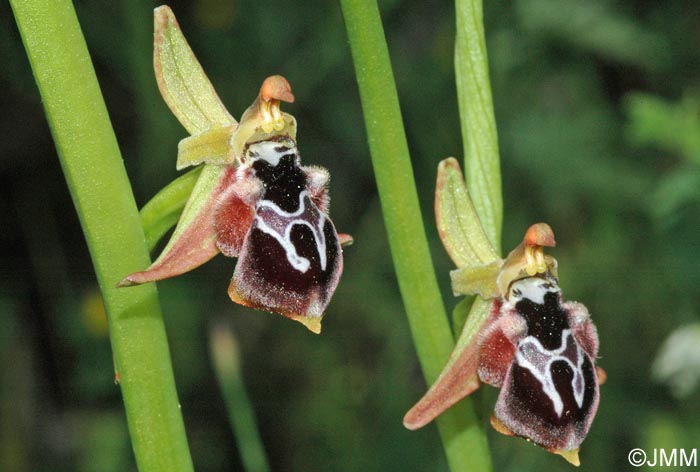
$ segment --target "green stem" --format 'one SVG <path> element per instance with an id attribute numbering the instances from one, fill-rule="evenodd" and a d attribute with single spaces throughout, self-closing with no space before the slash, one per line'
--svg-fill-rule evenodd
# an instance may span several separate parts
<path id="1" fill-rule="evenodd" d="M 136 462 L 141 471 L 189 471 L 193 469 L 176 391 L 166 336 L 156 289 L 153 284 L 127 289 L 115 289 L 116 284 L 127 274 L 148 267 L 150 262 L 137 209 L 85 42 L 72 3 L 68 0 L 10 0 L 39 89 L 64 173 L 85 235 L 109 317 L 110 335 L 115 365 L 119 375 Z"/>
<path id="2" fill-rule="evenodd" d="M 437 377 L 448 358 L 454 344 L 445 310 L 438 287 L 424 229 L 395 85 L 386 42 L 378 8 L 375 0 L 340 0 L 352 53 L 365 120 L 369 145 L 391 251 L 400 288 L 418 356 L 427 382 L 432 383 Z M 437 422 L 450 468 L 454 471 L 471 471 L 490 470 L 490 456 L 484 432 L 477 419 L 469 398 L 439 416 Z"/>
<path id="3" fill-rule="evenodd" d="M 211 326 L 209 338 L 210 350 L 217 379 L 227 409 L 228 415 L 244 468 L 245 472 L 268 472 L 270 468 L 257 425 L 253 407 L 246 391 L 242 371 L 240 349 L 232 327 L 228 323 L 218 322 Z"/>
<path id="4" fill-rule="evenodd" d="M 471 197 L 484 230 L 497 253 L 501 253 L 502 199 L 500 165 L 497 134 L 489 77 L 487 56 L 483 23 L 483 8 L 481 0 L 456 0 L 456 30 L 455 69 L 464 151 L 466 181 Z"/>

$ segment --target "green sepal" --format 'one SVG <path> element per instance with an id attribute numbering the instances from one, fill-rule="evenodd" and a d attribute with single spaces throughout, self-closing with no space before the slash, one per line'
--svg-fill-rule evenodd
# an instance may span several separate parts
<path id="1" fill-rule="evenodd" d="M 472 305 L 463 327 L 455 345 L 453 353 L 450 358 L 451 360 L 459 352 L 465 349 L 469 346 L 476 343 L 476 336 L 489 316 L 493 304 L 493 300 L 486 300 L 480 297 L 476 297 Z M 445 369 L 449 369 L 452 365 L 449 360 Z"/>
<path id="2" fill-rule="evenodd" d="M 149 251 L 153 250 L 158 241 L 177 223 L 202 169 L 198 167 L 177 178 L 157 193 L 139 212 Z"/>
<path id="3" fill-rule="evenodd" d="M 491 264 L 499 260 L 498 256 L 482 227 L 481 223 L 470 197 L 459 165 L 456 159 L 448 158 L 439 163 L 436 189 L 435 204 L 435 209 L 438 231 L 444 245 L 448 253 L 457 267 L 467 269 L 476 268 Z"/>
<path id="4" fill-rule="evenodd" d="M 477 297 L 472 305 L 462 331 L 452 352 L 445 366 L 437 379 L 423 397 L 407 413 L 404 418 L 404 426 L 413 430 L 422 427 L 462 399 L 469 395 L 480 386 L 477 370 L 478 366 L 478 339 L 477 334 L 489 316 L 492 302 Z M 458 305 L 459 309 L 465 309 L 464 305 Z"/>
<path id="5" fill-rule="evenodd" d="M 181 123 L 192 136 L 211 128 L 224 127 L 236 124 L 236 120 L 228 112 L 218 96 L 186 40 L 172 11 L 168 6 L 160 6 L 154 10 L 154 69 L 159 88 L 166 103 Z"/>
<path id="6" fill-rule="evenodd" d="M 464 296 L 452 310 L 451 316 L 452 324 L 452 330 L 454 339 L 458 338 L 463 328 L 475 298 L 475 296 Z"/>
<path id="7" fill-rule="evenodd" d="M 213 225 L 214 206 L 221 191 L 227 187 L 233 170 L 230 166 L 223 166 L 205 165 L 202 170 L 181 215 L 176 228 L 168 243 L 156 261 L 146 270 L 129 275 L 120 282 L 119 286 L 127 286 L 156 281 L 180 275 L 199 266 L 212 258 L 219 253 L 216 243 L 216 235 Z"/>
<path id="8" fill-rule="evenodd" d="M 215 189 L 220 186 L 226 167 L 222 166 L 206 165 L 202 169 L 200 174 L 189 198 L 184 208 L 175 230 L 170 240 L 159 257 L 154 263 L 155 265 L 164 258 L 167 257 L 167 253 L 173 249 L 177 244 L 178 239 L 185 235 L 190 231 L 193 224 L 203 217 L 207 212 L 210 213 L 218 193 L 215 193 Z M 216 236 L 212 225 L 207 233 L 201 235 L 201 240 L 199 244 L 202 249 L 210 246 L 214 244 Z"/>

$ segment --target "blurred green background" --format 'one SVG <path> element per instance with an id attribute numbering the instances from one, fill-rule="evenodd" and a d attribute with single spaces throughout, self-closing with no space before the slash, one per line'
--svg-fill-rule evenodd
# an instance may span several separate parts
<path id="1" fill-rule="evenodd" d="M 700 4 L 694 1 L 612 0 L 486 0 L 484 16 L 502 159 L 505 208 L 504 248 L 514 248 L 531 222 L 546 221 L 554 228 L 559 246 L 550 252 L 558 259 L 565 297 L 585 302 L 595 319 L 601 337 L 600 363 L 608 372 L 598 416 L 582 449 L 582 471 L 633 470 L 626 458 L 631 448 L 697 448 L 700 444 L 700 339 L 697 307 L 700 300 Z M 237 117 L 252 102 L 264 77 L 277 72 L 288 77 L 298 101 L 283 108 L 297 117 L 302 160 L 331 170 L 332 216 L 339 230 L 353 234 L 357 243 L 345 251 L 345 272 L 318 337 L 284 318 L 234 306 L 225 293 L 235 262 L 222 256 L 192 273 L 159 284 L 181 405 L 197 471 L 241 470 L 242 465 L 213 371 L 209 347 L 209 326 L 224 319 L 237 334 L 245 380 L 273 471 L 440 471 L 448 469 L 434 425 L 413 433 L 401 426 L 402 415 L 425 390 L 394 277 L 372 175 L 358 95 L 340 9 L 336 2 L 237 1 L 170 2 L 190 43 L 230 111 Z M 0 2 L 0 190 L 0 471 L 118 471 L 134 469 L 119 390 L 114 384 L 108 333 L 87 250 L 59 166 L 37 92 L 8 3 Z M 79 1 L 75 3 L 139 205 L 174 178 L 177 141 L 187 135 L 159 97 L 151 66 L 153 1 Z M 454 12 L 451 2 L 389 0 L 380 2 L 428 232 L 446 304 L 450 310 L 458 301 L 450 294 L 448 272 L 452 267 L 437 238 L 431 214 L 436 163 L 451 155 L 462 158 L 453 69 Z M 489 432 L 495 469 L 501 471 L 570 470 L 567 463 L 523 441 Z M 498 391 L 487 386 L 476 394 L 486 423 Z"/>

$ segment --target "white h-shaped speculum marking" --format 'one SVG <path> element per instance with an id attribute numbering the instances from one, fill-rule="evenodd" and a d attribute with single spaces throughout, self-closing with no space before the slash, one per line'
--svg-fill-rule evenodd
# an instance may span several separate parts
<path id="1" fill-rule="evenodd" d="M 322 270 L 326 269 L 327 260 L 325 235 L 323 233 L 323 228 L 325 221 L 325 216 L 321 211 L 317 212 L 319 216 L 315 225 L 303 218 L 307 209 L 304 200 L 310 194 L 305 190 L 299 194 L 299 208 L 294 212 L 286 212 L 274 203 L 268 200 L 262 200 L 258 204 L 257 228 L 275 238 L 285 251 L 287 259 L 292 267 L 304 274 L 310 267 L 310 262 L 308 258 L 299 255 L 296 248 L 291 240 L 291 230 L 296 225 L 304 225 L 311 229 L 319 256 L 320 265 Z M 266 209 L 270 210 L 275 215 L 270 215 L 272 222 L 266 221 Z M 309 212 L 312 216 L 314 212 Z"/>
<path id="2" fill-rule="evenodd" d="M 563 409 L 563 401 L 553 382 L 551 364 L 557 361 L 564 361 L 570 366 L 573 372 L 572 387 L 576 403 L 581 408 L 583 403 L 585 382 L 583 377 L 582 368 L 584 357 L 582 350 L 574 341 L 570 329 L 563 329 L 562 334 L 562 345 L 556 350 L 545 349 L 537 338 L 529 336 L 521 341 L 516 352 L 516 363 L 526 369 L 541 383 L 543 392 L 549 397 L 553 404 L 556 414 L 561 417 Z M 576 366 L 571 359 L 561 354 L 569 347 L 569 342 L 573 342 L 576 349 Z"/>

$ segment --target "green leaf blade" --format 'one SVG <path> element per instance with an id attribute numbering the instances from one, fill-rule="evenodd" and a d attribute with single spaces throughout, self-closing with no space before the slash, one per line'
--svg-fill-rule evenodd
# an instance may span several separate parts
<path id="1" fill-rule="evenodd" d="M 469 188 L 475 208 L 491 244 L 498 254 L 501 250 L 501 231 L 503 211 L 500 164 L 498 142 L 489 76 L 483 21 L 483 9 L 481 0 L 456 0 L 456 28 L 455 67 L 457 91 L 463 140 L 466 181 Z"/>

